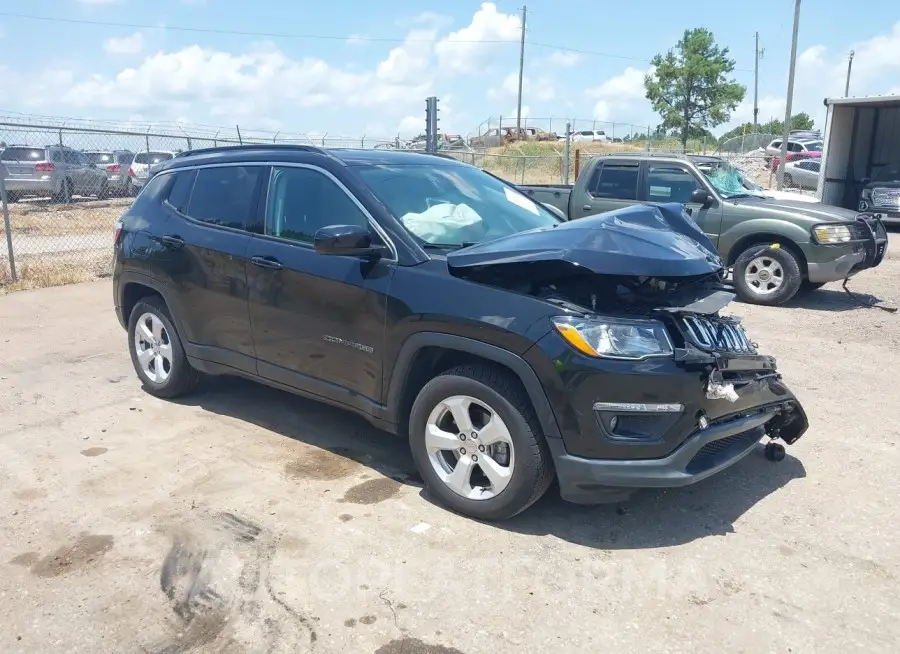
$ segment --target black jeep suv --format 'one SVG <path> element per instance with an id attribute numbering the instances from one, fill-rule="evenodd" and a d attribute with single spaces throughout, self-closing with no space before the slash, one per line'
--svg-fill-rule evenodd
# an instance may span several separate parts
<path id="1" fill-rule="evenodd" d="M 765 435 L 793 444 L 809 426 L 799 402 L 784 384 L 772 358 L 759 354 L 736 319 L 719 313 L 732 300 L 716 250 L 680 205 L 637 206 L 567 223 L 511 185 L 479 169 L 445 157 L 408 153 L 257 145 L 187 152 L 164 164 L 116 225 L 114 300 L 137 374 L 150 394 L 169 398 L 192 391 L 202 374 L 240 375 L 355 411 L 385 430 L 406 436 L 429 491 L 454 510 L 485 520 L 511 517 L 537 501 L 556 477 L 563 498 L 580 504 L 619 499 L 640 487 L 684 486 L 714 474 L 748 454 Z M 774 459 L 784 455 L 784 448 L 772 440 L 765 451 Z"/>

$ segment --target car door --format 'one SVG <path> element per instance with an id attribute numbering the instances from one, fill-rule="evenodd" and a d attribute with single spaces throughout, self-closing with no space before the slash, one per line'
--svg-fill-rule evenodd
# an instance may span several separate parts
<path id="1" fill-rule="evenodd" d="M 191 356 L 255 374 L 256 364 L 248 307 L 247 264 L 246 255 L 253 231 L 261 231 L 261 194 L 269 168 L 263 165 L 245 164 L 225 164 L 192 169 L 178 169 L 163 176 L 172 176 L 163 205 L 168 215 L 161 229 L 156 230 L 154 236 L 165 247 L 154 262 L 154 272 L 171 291 L 168 297 L 176 304 L 172 312 L 179 317 L 186 351 Z"/>
<path id="2" fill-rule="evenodd" d="M 802 188 L 808 189 L 817 187 L 820 167 L 820 162 L 817 160 L 806 160 L 797 164 L 798 171 L 798 180 Z"/>
<path id="3" fill-rule="evenodd" d="M 718 238 L 721 231 L 722 214 L 723 209 L 711 187 L 698 179 L 686 166 L 677 163 L 648 161 L 646 179 L 648 200 L 655 203 L 674 202 L 684 204 L 694 220 L 714 244 L 718 245 Z M 692 193 L 697 189 L 705 190 L 711 198 L 711 203 L 706 207 L 690 202 Z"/>
<path id="4" fill-rule="evenodd" d="M 570 218 L 576 218 L 614 210 L 630 206 L 638 202 L 638 194 L 640 162 L 636 160 L 619 160 L 611 159 L 598 162 L 583 190 L 579 192 L 573 189 L 573 194 L 578 192 L 578 197 L 573 197 L 570 201 L 570 207 L 573 214 Z"/>
<path id="5" fill-rule="evenodd" d="M 79 167 L 82 172 L 82 182 L 81 193 L 84 195 L 94 195 L 98 194 L 103 184 L 107 179 L 105 167 L 102 168 L 93 163 L 87 155 L 81 152 L 75 152 Z"/>
<path id="6" fill-rule="evenodd" d="M 65 171 L 65 177 L 72 181 L 75 194 L 83 194 L 86 182 L 84 166 L 80 165 L 80 160 L 77 152 L 73 150 L 65 149 L 62 153 Z"/>
<path id="7" fill-rule="evenodd" d="M 248 255 L 249 306 L 260 376 L 364 410 L 382 399 L 382 344 L 387 308 L 387 293 L 394 270 L 394 256 L 372 261 L 350 256 L 319 255 L 312 246 L 316 230 L 330 225 L 349 224 L 369 227 L 376 242 L 388 243 L 366 210 L 333 174 L 314 165 L 295 164 L 273 167 L 268 192 L 264 235 L 253 237 Z"/>

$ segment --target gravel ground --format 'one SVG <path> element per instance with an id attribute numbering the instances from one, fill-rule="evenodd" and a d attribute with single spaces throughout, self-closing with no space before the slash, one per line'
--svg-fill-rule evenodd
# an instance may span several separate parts
<path id="1" fill-rule="evenodd" d="M 552 492 L 526 513 L 503 524 L 480 524 L 434 506 L 420 486 L 402 443 L 339 411 L 243 381 L 209 380 L 198 394 L 182 402 L 159 401 L 141 392 L 126 352 L 126 338 L 112 314 L 110 284 L 104 281 L 0 297 L 0 615 L 0 647 L 5 652 L 351 652 L 452 654 L 486 652 L 610 651 L 891 652 L 900 638 L 900 554 L 896 524 L 900 509 L 900 428 L 895 375 L 900 366 L 900 316 L 859 305 L 833 284 L 778 309 L 732 305 L 764 352 L 776 355 L 787 382 L 804 403 L 812 427 L 779 464 L 768 463 L 760 453 L 689 489 L 643 492 L 625 504 L 584 508 L 565 504 Z M 882 267 L 851 282 L 859 300 L 900 306 L 900 244 L 894 234 L 894 249 Z"/>

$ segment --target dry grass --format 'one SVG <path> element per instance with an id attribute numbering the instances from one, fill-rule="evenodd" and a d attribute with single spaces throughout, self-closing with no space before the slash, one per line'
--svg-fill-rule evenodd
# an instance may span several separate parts
<path id="1" fill-rule="evenodd" d="M 112 249 L 104 249 L 72 253 L 44 254 L 16 258 L 17 281 L 13 282 L 11 277 L 7 259 L 0 259 L 0 296 L 16 291 L 79 283 L 110 276 L 112 261 Z"/>
<path id="2" fill-rule="evenodd" d="M 111 231 L 116 220 L 130 204 L 132 200 L 127 199 L 76 202 L 70 205 L 51 204 L 40 202 L 22 202 L 9 204 L 9 216 L 13 235 L 61 236 L 96 233 L 102 231 Z M 5 235 L 4 225 L 0 220 L 0 237 Z"/>

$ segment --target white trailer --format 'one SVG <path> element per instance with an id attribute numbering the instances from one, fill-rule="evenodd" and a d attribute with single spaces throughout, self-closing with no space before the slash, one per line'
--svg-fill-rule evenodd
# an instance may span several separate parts
<path id="1" fill-rule="evenodd" d="M 851 98 L 834 98 L 824 99 L 827 109 L 821 169 L 816 196 L 821 202 L 854 210 L 860 210 L 860 196 L 863 186 L 885 167 L 900 165 L 900 95 Z"/>

